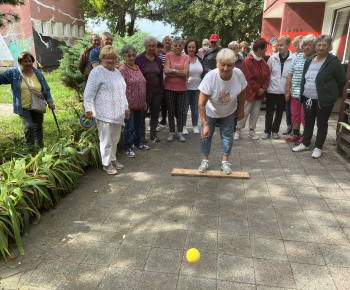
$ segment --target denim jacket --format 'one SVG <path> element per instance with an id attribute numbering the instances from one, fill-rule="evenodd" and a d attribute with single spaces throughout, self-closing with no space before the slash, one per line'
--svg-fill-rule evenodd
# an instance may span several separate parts
<path id="1" fill-rule="evenodd" d="M 0 74 L 0 85 L 5 84 L 11 84 L 11 88 L 13 97 L 13 101 L 14 113 L 19 115 L 23 115 L 23 110 L 21 100 L 21 89 L 22 77 L 18 69 L 19 68 L 13 68 L 5 71 L 4 73 Z M 42 73 L 38 69 L 34 68 L 33 69 L 42 87 L 42 94 L 45 98 L 47 103 L 53 102 L 49 87 Z"/>

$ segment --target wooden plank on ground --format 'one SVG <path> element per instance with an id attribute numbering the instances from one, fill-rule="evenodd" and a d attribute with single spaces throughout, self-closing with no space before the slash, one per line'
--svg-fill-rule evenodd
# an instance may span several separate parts
<path id="1" fill-rule="evenodd" d="M 240 172 L 234 171 L 230 174 L 224 174 L 223 171 L 219 171 L 209 170 L 207 172 L 203 173 L 195 169 L 186 169 L 174 168 L 171 173 L 172 176 L 186 176 L 205 177 L 230 178 L 234 178 L 249 179 L 250 177 L 248 172 Z"/>

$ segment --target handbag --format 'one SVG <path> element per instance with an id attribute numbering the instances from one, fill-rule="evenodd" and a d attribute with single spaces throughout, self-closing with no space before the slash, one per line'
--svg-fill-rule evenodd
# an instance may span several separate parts
<path id="1" fill-rule="evenodd" d="M 38 113 L 46 113 L 46 104 L 45 97 L 41 94 L 31 89 L 28 83 L 24 77 L 20 67 L 18 67 L 18 69 L 22 77 L 30 92 L 31 98 L 31 110 Z"/>

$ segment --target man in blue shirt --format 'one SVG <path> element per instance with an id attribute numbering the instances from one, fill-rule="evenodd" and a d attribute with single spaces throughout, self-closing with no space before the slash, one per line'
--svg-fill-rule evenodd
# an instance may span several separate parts
<path id="1" fill-rule="evenodd" d="M 113 34 L 112 34 L 108 32 L 104 32 L 102 35 L 101 42 L 101 46 L 96 48 L 92 49 L 89 56 L 89 60 L 91 68 L 91 70 L 95 67 L 99 65 L 100 65 L 101 61 L 99 58 L 99 55 L 102 48 L 107 45 L 112 45 L 113 43 L 114 38 Z M 120 63 L 119 59 L 118 59 L 115 66 L 118 69 L 120 67 Z"/>

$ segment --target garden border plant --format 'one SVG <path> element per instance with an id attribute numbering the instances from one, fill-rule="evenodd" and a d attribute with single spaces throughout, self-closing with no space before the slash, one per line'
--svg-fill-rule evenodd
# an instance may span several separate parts
<path id="1" fill-rule="evenodd" d="M 9 240 L 13 239 L 22 255 L 24 251 L 21 238 L 22 235 L 28 236 L 29 223 L 32 218 L 40 219 L 40 211 L 53 208 L 61 199 L 65 195 L 77 187 L 79 178 L 84 172 L 82 168 L 87 165 L 78 151 L 84 148 L 90 148 L 91 152 L 91 161 L 89 165 L 98 166 L 101 161 L 97 128 L 85 131 L 76 124 L 65 133 L 63 138 L 58 137 L 57 142 L 34 155 L 29 154 L 24 157 L 14 157 L 0 166 L 0 251 L 6 261 L 8 254 L 10 257 L 9 246 Z"/>

